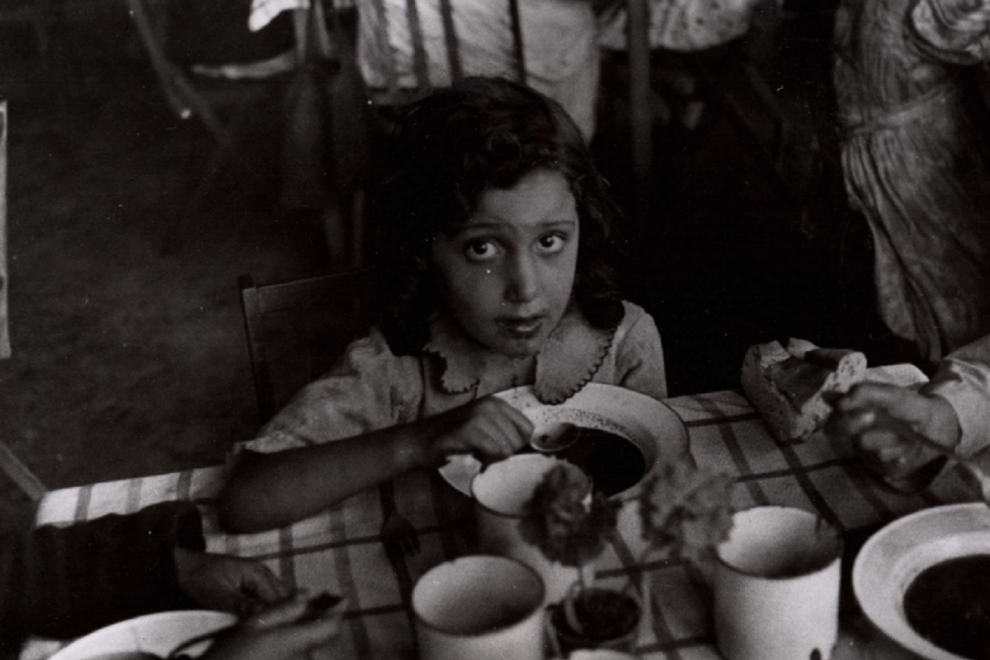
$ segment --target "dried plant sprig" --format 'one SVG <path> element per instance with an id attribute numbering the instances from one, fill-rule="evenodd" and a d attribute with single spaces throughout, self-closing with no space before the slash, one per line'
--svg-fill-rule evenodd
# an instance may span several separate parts
<path id="1" fill-rule="evenodd" d="M 590 479 L 581 469 L 570 463 L 562 462 L 549 470 L 534 492 L 529 504 L 527 514 L 520 523 L 520 532 L 524 540 L 538 547 L 546 558 L 566 566 L 581 568 L 602 553 L 609 537 L 614 531 L 621 502 L 610 500 L 598 491 L 592 492 Z"/>
<path id="2" fill-rule="evenodd" d="M 732 526 L 731 492 L 734 482 L 730 475 L 714 470 L 697 468 L 691 461 L 677 461 L 666 464 L 644 484 L 639 511 L 642 523 L 642 536 L 650 551 L 696 563 L 702 563 L 712 559 L 719 544 L 727 538 Z"/>

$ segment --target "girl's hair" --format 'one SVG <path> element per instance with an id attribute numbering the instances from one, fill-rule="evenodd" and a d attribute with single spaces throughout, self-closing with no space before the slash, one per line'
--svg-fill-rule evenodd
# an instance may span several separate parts
<path id="1" fill-rule="evenodd" d="M 577 204 L 580 225 L 578 258 L 573 296 L 578 307 L 591 325 L 608 330 L 618 325 L 624 315 L 614 269 L 618 211 L 592 161 L 579 129 L 560 104 L 525 86 L 500 78 L 471 77 L 402 108 L 397 115 L 383 176 L 369 196 L 369 211 L 376 238 L 372 246 L 381 292 L 380 327 L 395 354 L 416 354 L 428 339 L 427 320 L 441 304 L 441 290 L 429 265 L 429 242 L 440 233 L 457 228 L 473 215 L 485 190 L 510 188 L 533 169 L 544 168 L 559 172 L 566 178 Z"/>

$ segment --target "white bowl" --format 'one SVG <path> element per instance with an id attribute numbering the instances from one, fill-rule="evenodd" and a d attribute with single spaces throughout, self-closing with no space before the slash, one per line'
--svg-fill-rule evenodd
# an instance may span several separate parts
<path id="1" fill-rule="evenodd" d="M 559 405 L 545 405 L 538 400 L 529 386 L 511 389 L 494 395 L 504 400 L 523 412 L 534 423 L 537 434 L 554 424 L 564 422 L 617 434 L 632 441 L 643 454 L 646 462 L 646 474 L 638 483 L 616 495 L 623 500 L 635 498 L 641 483 L 661 466 L 663 461 L 688 457 L 688 433 L 680 418 L 665 404 L 646 395 L 622 387 L 593 383 L 589 383 L 571 398 Z M 471 481 L 480 470 L 482 464 L 471 455 L 460 455 L 452 457 L 440 470 L 441 476 L 452 486 L 463 494 L 471 496 Z"/>
<path id="2" fill-rule="evenodd" d="M 163 658 L 182 644 L 197 637 L 219 631 L 236 623 L 238 618 L 230 613 L 207 610 L 188 610 L 151 614 L 120 622 L 98 630 L 78 639 L 55 654 L 48 660 L 91 660 L 111 654 L 134 652 L 150 653 Z M 204 653 L 211 643 L 211 639 L 183 650 L 182 653 L 195 658 Z"/>
<path id="3" fill-rule="evenodd" d="M 918 634 L 909 624 L 903 606 L 904 595 L 915 578 L 925 569 L 949 559 L 978 554 L 990 554 L 990 507 L 979 502 L 939 506 L 926 509 L 893 521 L 871 537 L 859 552 L 854 564 L 852 576 L 853 589 L 864 613 L 881 630 L 903 647 L 928 660 L 966 660 L 935 645 Z"/>

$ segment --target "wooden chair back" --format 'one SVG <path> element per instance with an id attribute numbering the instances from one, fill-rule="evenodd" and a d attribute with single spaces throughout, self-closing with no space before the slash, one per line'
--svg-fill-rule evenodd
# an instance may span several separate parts
<path id="1" fill-rule="evenodd" d="M 373 101 L 379 105 L 395 105 L 404 103 L 428 94 L 441 85 L 431 78 L 431 65 L 424 37 L 424 32 L 416 0 L 405 0 L 405 21 L 412 52 L 412 67 L 416 84 L 410 86 L 401 82 L 393 57 L 382 57 L 385 80 L 384 88 L 369 89 Z M 466 75 L 461 56 L 461 41 L 464 37 L 456 33 L 454 17 L 457 0 L 439 0 L 438 4 L 450 81 L 455 83 Z M 488 2 L 503 4 L 508 15 L 512 41 L 512 51 L 514 59 L 512 67 L 516 81 L 527 84 L 527 75 L 519 0 L 484 0 Z M 390 32 L 398 27 L 391 25 L 386 10 L 386 3 L 382 0 L 372 0 L 367 8 L 373 10 L 374 15 L 366 22 L 375 26 L 374 37 L 374 48 L 380 53 L 394 54 Z"/>
<path id="2" fill-rule="evenodd" d="M 257 285 L 249 275 L 239 278 L 240 292 L 252 372 L 257 398 L 260 423 L 266 423 L 300 389 L 328 371 L 350 342 L 364 334 L 372 323 L 371 297 L 374 293 L 373 270 L 365 268 L 273 284 Z"/>

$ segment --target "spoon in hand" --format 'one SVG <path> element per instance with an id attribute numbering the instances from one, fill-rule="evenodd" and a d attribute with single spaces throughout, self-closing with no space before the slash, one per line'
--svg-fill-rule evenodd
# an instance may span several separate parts
<path id="1" fill-rule="evenodd" d="M 909 425 L 881 410 L 874 410 L 875 426 L 886 428 L 907 440 L 929 447 L 964 468 L 976 481 L 980 487 L 982 499 L 990 507 L 990 477 L 977 462 L 971 458 L 962 456 L 953 449 L 945 446 L 917 431 Z"/>
<path id="2" fill-rule="evenodd" d="M 549 453 L 560 451 L 574 444 L 580 436 L 581 428 L 568 422 L 554 422 L 532 435 L 529 440 L 530 446 L 538 452 Z"/>

